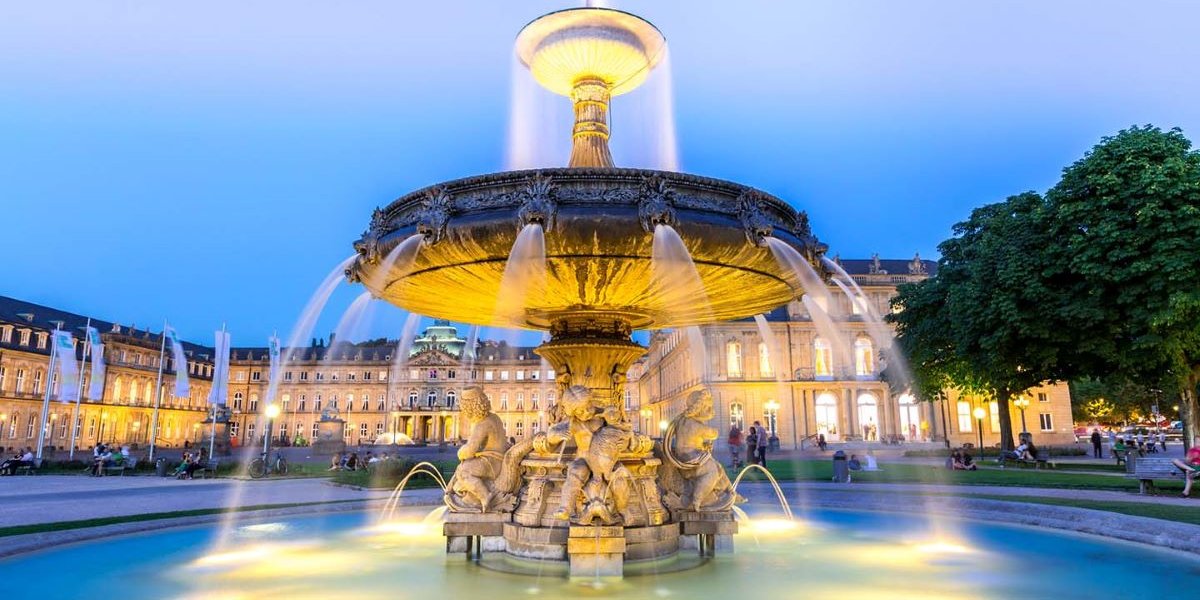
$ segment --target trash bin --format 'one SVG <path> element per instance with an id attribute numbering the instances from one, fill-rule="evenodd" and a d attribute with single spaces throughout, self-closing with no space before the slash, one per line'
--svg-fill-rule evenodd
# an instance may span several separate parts
<path id="1" fill-rule="evenodd" d="M 156 476 L 161 477 L 166 477 L 168 469 L 168 461 L 164 458 L 157 458 L 155 465 L 155 470 Z"/>
<path id="2" fill-rule="evenodd" d="M 846 455 L 841 449 L 834 453 L 832 458 L 833 462 L 833 474 L 832 481 L 840 483 L 847 483 L 851 480 Z"/>

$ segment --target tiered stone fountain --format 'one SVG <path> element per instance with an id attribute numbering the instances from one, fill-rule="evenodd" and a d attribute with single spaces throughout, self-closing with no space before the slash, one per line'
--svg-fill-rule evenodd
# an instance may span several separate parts
<path id="1" fill-rule="evenodd" d="M 721 466 L 712 457 L 711 397 L 696 392 L 659 443 L 634 431 L 622 405 L 626 369 L 646 350 L 630 338 L 635 329 L 671 328 L 748 317 L 794 300 L 804 290 L 794 274 L 778 265 L 765 243 L 769 235 L 794 248 L 818 269 L 825 249 L 810 232 L 806 216 L 769 194 L 734 183 L 680 173 L 614 168 L 609 147 L 609 99 L 634 89 L 646 79 L 665 49 L 665 38 L 651 23 L 625 12 L 589 7 L 550 13 L 526 25 L 516 40 L 517 54 L 542 86 L 571 98 L 575 107 L 574 145 L 568 168 L 491 174 L 442 183 L 403 196 L 374 215 L 367 231 L 355 245 L 359 255 L 346 274 L 378 296 L 415 313 L 472 324 L 548 330 L 552 338 L 537 350 L 555 369 L 560 401 L 551 411 L 552 427 L 510 448 L 502 424 L 480 388 L 464 389 L 461 411 L 473 428 L 459 455 L 462 461 L 447 490 L 446 548 L 475 556 L 491 550 L 529 559 L 568 561 L 572 575 L 621 575 L 625 562 L 669 557 L 685 545 L 708 555 L 732 547 L 734 493 Z M 685 243 L 703 287 L 703 294 L 674 294 L 653 266 L 652 253 L 656 228 L 671 228 Z M 512 309 L 513 293 L 500 285 L 518 239 L 544 235 L 545 258 Z M 425 237 L 415 260 L 400 270 L 382 258 L 416 232 Z"/>

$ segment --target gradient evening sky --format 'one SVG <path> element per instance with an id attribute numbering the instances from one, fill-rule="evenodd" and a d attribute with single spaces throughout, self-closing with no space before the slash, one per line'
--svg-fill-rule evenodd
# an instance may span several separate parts
<path id="1" fill-rule="evenodd" d="M 512 39 L 523 24 L 544 12 L 578 4 L 558 1 L 128 2 L 89 0 L 73 2 L 5 2 L 0 12 L 0 293 L 154 330 L 168 316 L 186 338 L 211 345 L 212 330 L 227 321 L 237 345 L 262 344 L 273 329 L 285 335 L 315 286 L 350 250 L 376 205 L 440 180 L 504 169 Z M 640 14 L 659 26 L 671 42 L 676 119 L 682 170 L 747 183 L 779 195 L 809 213 L 815 233 L 843 257 L 936 257 L 936 246 L 973 207 L 1029 189 L 1045 191 L 1062 170 L 1101 138 L 1133 124 L 1176 126 L 1200 141 L 1200 3 L 1188 1 L 1007 0 L 1003 1 L 657 1 L 609 3 Z M 337 294 L 317 331 L 327 333 L 357 291 L 347 286 Z M 385 309 L 376 329 L 396 336 L 399 311 Z M 648 134 L 619 129 L 614 137 Z"/>

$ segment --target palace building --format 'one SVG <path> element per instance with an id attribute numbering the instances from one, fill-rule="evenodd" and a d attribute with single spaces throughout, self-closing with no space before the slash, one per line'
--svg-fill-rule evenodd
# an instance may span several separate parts
<path id="1" fill-rule="evenodd" d="M 638 385 L 638 397 L 648 400 L 640 411 L 649 424 L 663 424 L 681 411 L 689 393 L 706 384 L 712 392 L 722 432 L 735 423 L 744 431 L 757 420 L 770 430 L 784 449 L 813 446 L 819 434 L 831 442 L 949 441 L 953 444 L 978 444 L 981 424 L 984 445 L 998 444 L 1000 425 L 997 403 L 981 397 L 965 396 L 948 389 L 945 401 L 919 402 L 909 393 L 892 391 L 879 374 L 886 361 L 871 334 L 891 336 L 892 328 L 877 318 L 887 313 L 900 285 L 934 276 L 938 263 L 915 257 L 911 260 L 880 260 L 877 256 L 870 260 L 838 260 L 862 293 L 854 303 L 849 298 L 859 293 L 830 284 L 828 297 L 811 299 L 829 317 L 815 316 L 798 300 L 765 315 L 765 323 L 746 320 L 654 334 Z M 1048 385 L 1025 391 L 1027 427 L 1038 444 L 1062 444 L 1075 442 L 1068 385 Z M 1023 431 L 1021 411 L 1013 406 L 1013 432 Z M 979 406 L 987 412 L 983 420 L 976 420 L 974 410 Z"/>
<path id="2" fill-rule="evenodd" d="M 821 433 L 831 442 L 949 441 L 954 444 L 977 443 L 981 425 L 985 445 L 998 442 L 999 418 L 995 401 L 948 392 L 946 401 L 917 402 L 910 394 L 892 391 L 880 375 L 883 358 L 871 334 L 887 327 L 871 318 L 886 313 L 899 285 L 934 275 L 935 261 L 874 259 L 839 261 L 861 290 L 862 298 L 853 303 L 842 289 L 832 285 L 816 320 L 800 301 L 775 310 L 759 321 L 746 320 L 650 334 L 649 353 L 631 367 L 623 403 L 636 430 L 652 433 L 681 411 L 688 393 L 706 384 L 712 391 L 720 429 L 762 422 L 785 448 L 810 446 Z M 407 344 L 384 339 L 358 343 L 314 341 L 309 347 L 285 349 L 276 396 L 281 410 L 271 434 L 282 443 L 304 444 L 314 439 L 322 415 L 343 419 L 347 444 L 456 442 L 465 434 L 458 417 L 458 399 L 466 385 L 482 385 L 511 437 L 521 440 L 548 427 L 546 412 L 557 396 L 554 370 L 529 347 L 488 340 L 469 343 L 449 322 L 437 321 Z M 83 360 L 85 316 L 0 296 L 0 448 L 36 445 L 38 427 L 47 426 L 46 446 L 69 447 L 74 403 L 57 402 L 55 386 L 47 425 L 39 422 L 45 386 L 59 385 L 48 373 L 51 332 L 58 327 L 77 337 L 75 361 Z M 101 332 L 107 366 L 102 398 L 82 398 L 75 424 L 75 446 L 82 449 L 101 441 L 146 445 L 151 433 L 161 334 L 92 318 L 91 325 Z M 213 348 L 184 342 L 191 393 L 186 399 L 172 396 L 176 368 L 169 347 L 164 355 L 157 444 L 168 448 L 201 442 L 213 372 Z M 228 386 L 229 432 L 237 442 L 259 441 L 266 431 L 265 407 L 269 384 L 269 359 L 266 347 L 233 347 Z M 1025 414 L 1013 406 L 1014 431 L 1022 431 L 1022 417 L 1040 445 L 1074 442 L 1068 386 L 1059 384 L 1027 390 Z M 91 369 L 89 356 L 81 372 L 85 393 Z M 981 421 L 973 415 L 978 406 L 987 412 Z"/>

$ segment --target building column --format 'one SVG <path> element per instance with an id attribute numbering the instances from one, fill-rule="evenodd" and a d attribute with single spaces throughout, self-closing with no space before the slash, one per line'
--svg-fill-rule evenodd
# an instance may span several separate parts
<path id="1" fill-rule="evenodd" d="M 844 442 L 848 436 L 862 434 L 858 431 L 857 422 L 857 417 L 854 404 L 854 390 L 846 387 L 843 391 L 845 417 L 842 432 L 842 438 Z"/>

